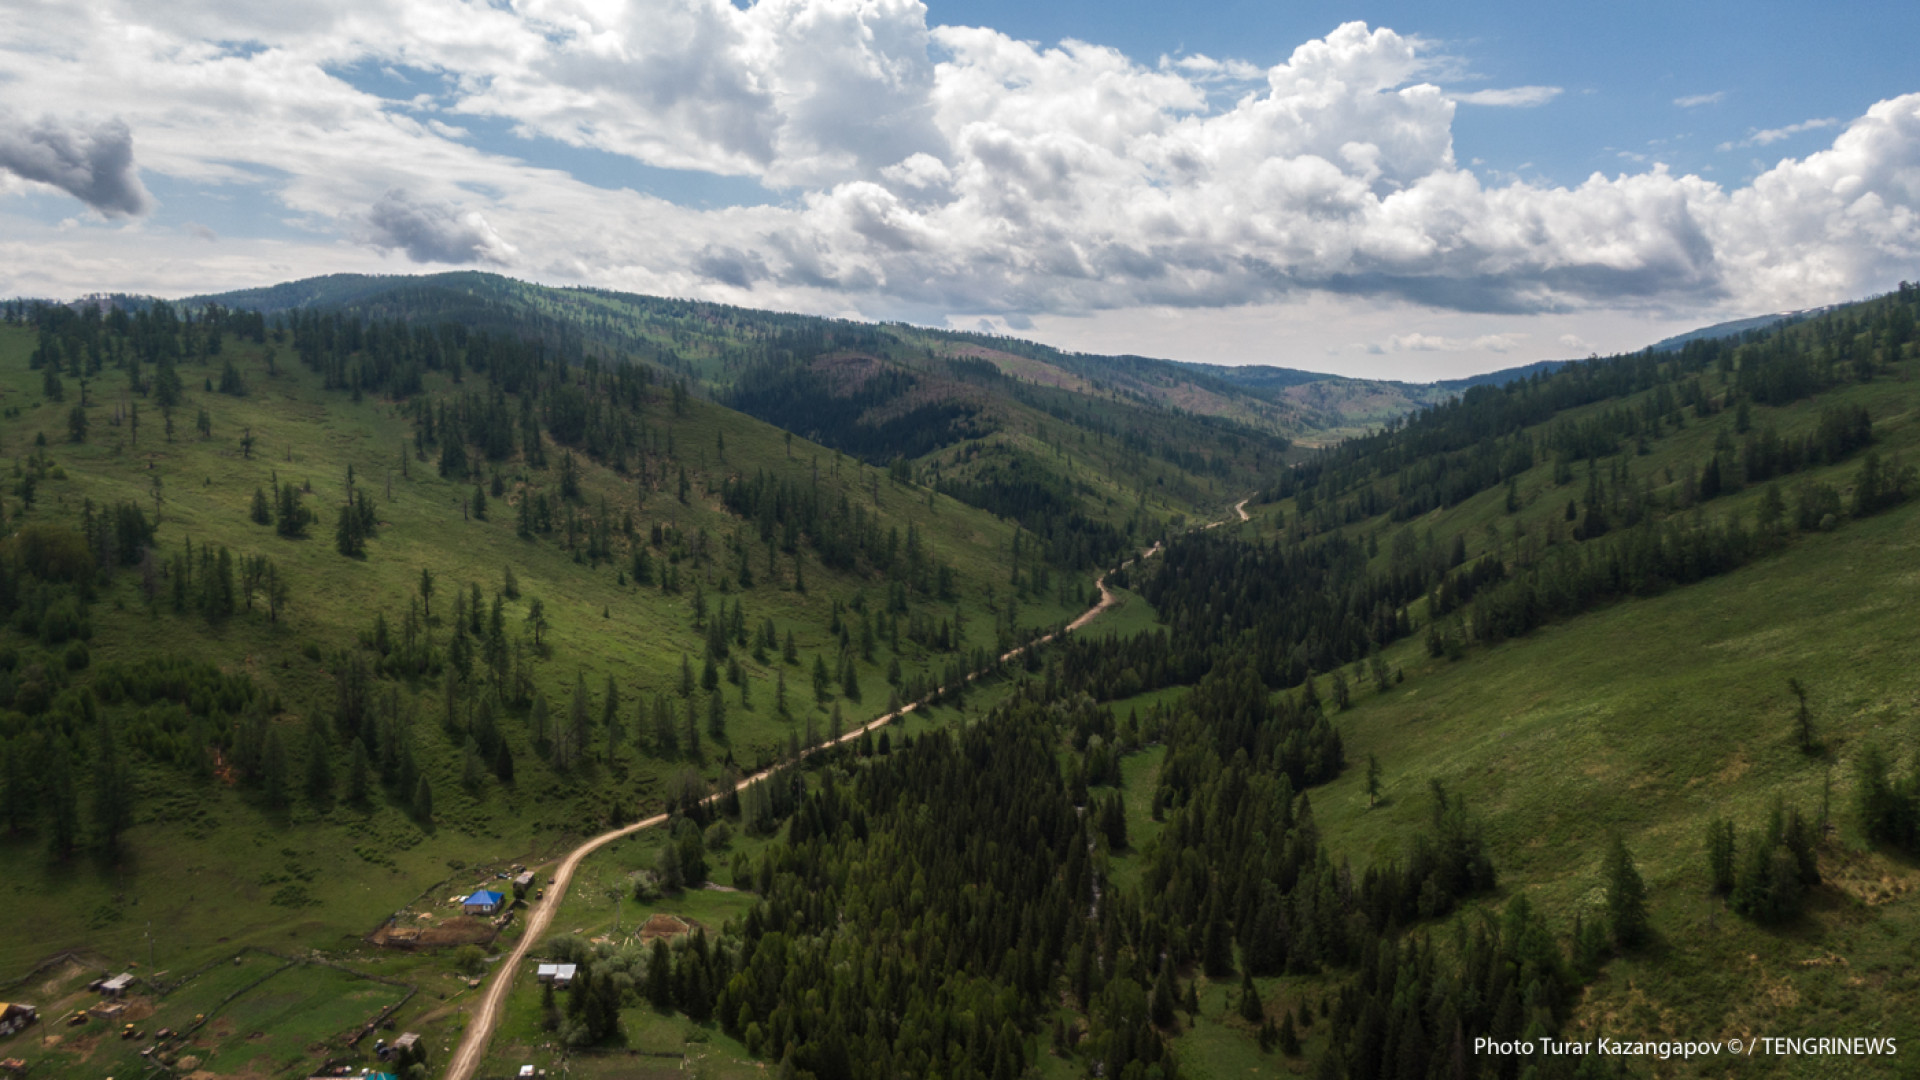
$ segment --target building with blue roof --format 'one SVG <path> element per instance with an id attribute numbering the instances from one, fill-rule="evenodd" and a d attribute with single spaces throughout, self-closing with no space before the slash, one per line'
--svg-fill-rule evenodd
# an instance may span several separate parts
<path id="1" fill-rule="evenodd" d="M 465 914 L 490 916 L 496 914 L 506 899 L 503 894 L 489 890 L 479 890 L 463 900 L 463 910 Z"/>

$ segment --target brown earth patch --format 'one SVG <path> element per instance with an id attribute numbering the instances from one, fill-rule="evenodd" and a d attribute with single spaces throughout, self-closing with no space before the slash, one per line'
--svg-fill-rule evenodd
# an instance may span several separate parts
<path id="1" fill-rule="evenodd" d="M 641 943 L 646 944 L 660 938 L 672 939 L 690 933 L 700 925 L 696 922 L 666 913 L 656 913 L 650 917 L 642 927 L 638 936 Z"/>
<path id="2" fill-rule="evenodd" d="M 71 1041 L 68 1045 L 70 1052 L 76 1054 L 81 1062 L 87 1062 L 93 1053 L 99 1046 L 105 1035 L 97 1032 L 92 1034 L 79 1037 Z"/>
<path id="3" fill-rule="evenodd" d="M 487 919 L 470 916 L 460 915 L 429 925 L 416 925 L 389 923 L 374 932 L 367 940 L 378 946 L 406 949 L 432 948 L 492 942 L 498 931 Z"/>

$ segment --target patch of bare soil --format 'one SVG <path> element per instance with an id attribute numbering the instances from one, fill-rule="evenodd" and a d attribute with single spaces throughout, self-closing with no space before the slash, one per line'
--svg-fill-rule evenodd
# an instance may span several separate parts
<path id="1" fill-rule="evenodd" d="M 666 913 L 656 913 L 649 918 L 639 932 L 639 940 L 646 945 L 659 938 L 672 939 L 692 932 L 700 924 L 696 922 Z"/>
<path id="2" fill-rule="evenodd" d="M 483 944 L 491 941 L 498 931 L 487 919 L 462 915 L 430 924 L 414 925 L 390 923 L 382 927 L 367 939 L 376 945 L 398 948 L 437 948 L 467 944 Z"/>

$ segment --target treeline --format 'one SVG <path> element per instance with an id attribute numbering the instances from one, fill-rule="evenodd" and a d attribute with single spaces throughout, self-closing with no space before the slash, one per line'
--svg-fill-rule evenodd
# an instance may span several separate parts
<path id="1" fill-rule="evenodd" d="M 1488 644 L 1524 634 L 1553 619 L 1573 616 L 1621 597 L 1652 594 L 1729 572 L 1776 548 L 1789 530 L 1822 531 L 1834 528 L 1842 516 L 1864 517 L 1898 505 L 1920 490 L 1913 466 L 1892 469 L 1871 452 L 1862 461 L 1849 503 L 1833 485 L 1811 480 L 1797 487 L 1791 506 L 1777 483 L 1766 489 L 1750 527 L 1739 513 L 1720 520 L 1676 517 L 1658 521 L 1649 518 L 1597 541 L 1552 547 L 1542 560 L 1517 570 L 1496 585 L 1476 588 L 1467 598 L 1470 614 L 1462 631 Z M 1430 624 L 1430 648 L 1442 652 L 1444 629 Z"/>
<path id="2" fill-rule="evenodd" d="M 1385 513 L 1400 522 L 1496 487 L 1543 460 L 1554 461 L 1557 477 L 1575 463 L 1608 457 L 1726 409 L 1788 405 L 1849 382 L 1870 381 L 1913 351 L 1920 290 L 1905 283 L 1889 295 L 1736 339 L 1695 340 L 1676 353 L 1644 352 L 1566 366 L 1499 386 L 1481 385 L 1443 405 L 1414 414 L 1377 434 L 1350 441 L 1280 474 L 1261 496 L 1261 502 L 1294 497 L 1301 519 L 1320 531 Z M 1850 452 L 1836 447 L 1847 435 L 1821 428 L 1808 448 L 1782 446 L 1777 437 L 1755 436 L 1748 459 L 1748 480 L 1759 481 L 1789 470 L 1796 453 L 1801 464 Z M 1569 410 L 1610 401 L 1622 402 L 1576 420 L 1559 418 Z M 1637 406 L 1621 400 L 1644 393 Z"/>
<path id="3" fill-rule="evenodd" d="M 92 303 L 69 305 L 34 301 L 10 303 L 3 312 L 7 323 L 31 325 L 37 330 L 36 346 L 29 358 L 30 369 L 68 374 L 78 378 L 91 377 L 108 368 L 129 368 L 136 361 L 150 364 L 220 356 L 228 336 L 263 344 L 268 330 L 266 320 L 257 312 L 233 311 L 214 304 L 199 312 L 185 311 L 163 301 Z"/>

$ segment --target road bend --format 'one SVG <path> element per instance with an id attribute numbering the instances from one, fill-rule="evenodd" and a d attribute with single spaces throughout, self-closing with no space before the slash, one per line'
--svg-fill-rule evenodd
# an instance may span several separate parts
<path id="1" fill-rule="evenodd" d="M 521 934 L 508 956 L 498 965 L 449 1062 L 444 1080 L 473 1080 L 500 1020 L 510 988 L 534 945 L 543 937 L 560 907 L 575 872 L 585 858 L 611 842 L 667 823 L 668 815 L 661 813 L 600 833 L 571 850 L 552 873 L 543 899 L 530 904 Z M 1116 605 L 1120 600 L 1103 573 L 1096 583 L 1101 594 L 1098 602 L 1060 630 L 1001 654 L 1001 663 L 1015 659 L 1028 649 L 1051 641 L 1059 635 L 1079 630 Z M 800 758 L 856 739 L 922 707 L 947 689 L 941 686 L 921 700 L 907 704 L 818 747 L 803 751 Z M 796 762 L 775 765 L 739 780 L 734 790 L 739 791 Z M 1121 569 L 1160 552 L 1162 545 L 1157 541 L 1151 548 L 1119 565 Z M 1242 522 L 1249 519 L 1245 498 L 1233 507 Z M 704 802 L 711 804 L 725 798 L 726 791 L 711 793 Z M 964 676 L 968 683 L 987 673 L 983 670 Z M 1209 529 L 1224 523 L 1224 519 L 1204 526 Z"/>

